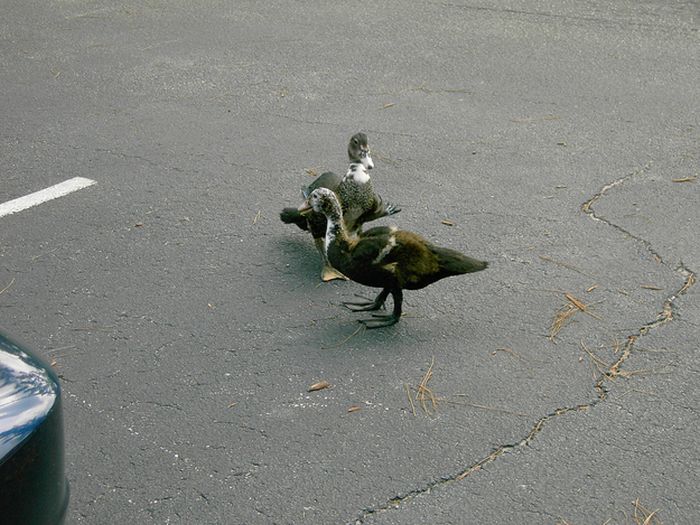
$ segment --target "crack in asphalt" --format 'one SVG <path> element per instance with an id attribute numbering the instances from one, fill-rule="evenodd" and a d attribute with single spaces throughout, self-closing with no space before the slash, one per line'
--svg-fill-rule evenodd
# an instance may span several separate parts
<path id="1" fill-rule="evenodd" d="M 681 262 L 673 270 L 683 277 L 684 281 L 681 287 L 666 298 L 663 304 L 662 311 L 657 314 L 656 319 L 645 324 L 634 334 L 628 335 L 627 341 L 619 358 L 599 377 L 594 386 L 600 400 L 605 400 L 609 391 L 605 386 L 606 382 L 613 379 L 619 375 L 620 368 L 631 355 L 635 344 L 637 340 L 656 328 L 673 321 L 675 317 L 675 301 L 696 283 L 696 273 Z M 668 267 L 661 254 L 655 250 L 650 241 L 636 235 L 599 214 L 594 210 L 593 205 L 601 199 L 609 191 L 640 175 L 648 172 L 651 168 L 653 162 L 649 161 L 642 168 L 603 186 L 599 192 L 582 204 L 581 211 L 597 222 L 601 222 L 643 245 L 658 263 Z"/>
<path id="2" fill-rule="evenodd" d="M 581 211 L 595 221 L 600 222 L 608 226 L 641 243 L 651 254 L 657 262 L 664 264 L 662 256 L 654 249 L 650 242 L 634 234 L 604 217 L 596 213 L 592 206 L 597 202 L 611 190 L 623 184 L 632 179 L 649 171 L 653 163 L 649 161 L 641 168 L 627 175 L 605 185 L 595 194 L 581 205 Z"/>
<path id="3" fill-rule="evenodd" d="M 588 402 L 566 407 L 561 407 L 538 419 L 524 438 L 517 442 L 500 446 L 478 461 L 457 473 L 431 480 L 423 486 L 390 499 L 380 506 L 363 509 L 359 515 L 348 523 L 361 525 L 372 515 L 396 509 L 401 504 L 418 496 L 429 493 L 432 489 L 461 481 L 502 456 L 516 450 L 529 445 L 551 420 L 570 413 L 586 411 L 605 401 L 609 393 L 606 383 L 618 377 L 625 362 L 632 355 L 637 341 L 653 330 L 674 320 L 676 309 L 676 301 L 696 283 L 696 273 L 681 262 L 674 268 L 670 268 L 661 255 L 655 250 L 650 241 L 634 234 L 597 213 L 593 206 L 611 190 L 638 176 L 648 172 L 653 164 L 650 160 L 641 168 L 607 184 L 581 205 L 580 210 L 594 221 L 601 222 L 643 245 L 656 261 L 674 271 L 684 279 L 682 285 L 665 299 L 661 310 L 653 321 L 645 323 L 634 333 L 629 335 L 618 359 L 609 366 L 607 370 L 601 372 L 593 386 L 597 397 Z"/>
<path id="4" fill-rule="evenodd" d="M 669 32 L 684 32 L 692 33 L 695 29 L 691 27 L 686 29 L 665 23 L 629 20 L 617 19 L 610 17 L 578 15 L 567 15 L 554 12 L 539 11 L 522 9 L 507 8 L 473 5 L 464 5 L 445 2 L 429 2 L 442 7 L 466 11 L 473 11 L 490 12 L 502 15 L 511 15 L 524 18 L 529 17 L 536 19 L 549 19 L 549 18 L 578 23 L 593 23 L 608 27 L 650 28 L 657 29 L 663 29 Z"/>

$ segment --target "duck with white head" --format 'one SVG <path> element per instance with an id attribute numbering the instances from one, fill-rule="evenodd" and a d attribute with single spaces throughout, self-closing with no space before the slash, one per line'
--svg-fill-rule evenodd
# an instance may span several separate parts
<path id="1" fill-rule="evenodd" d="M 352 235 L 360 233 L 364 223 L 400 212 L 400 207 L 383 201 L 374 191 L 369 174 L 374 165 L 367 137 L 364 133 L 357 133 L 350 138 L 348 145 L 348 155 L 350 162 L 347 172 L 342 178 L 331 172 L 325 172 L 307 187 L 302 188 L 302 194 L 305 200 L 298 208 L 284 208 L 280 215 L 281 220 L 286 223 L 293 223 L 302 229 L 311 232 L 322 261 L 321 277 L 323 281 L 348 278 L 330 264 L 323 248 L 327 222 L 325 215 L 313 211 L 308 204 L 308 199 L 314 191 L 321 188 L 331 191 L 339 202 L 343 213 L 347 232 Z"/>

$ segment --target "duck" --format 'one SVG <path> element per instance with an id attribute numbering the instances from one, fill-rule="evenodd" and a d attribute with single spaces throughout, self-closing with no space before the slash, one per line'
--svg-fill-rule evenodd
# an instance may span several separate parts
<path id="1" fill-rule="evenodd" d="M 301 213 L 315 212 L 323 214 L 327 219 L 327 228 L 324 243 L 327 258 L 332 266 L 356 283 L 383 289 L 375 299 L 358 302 L 343 302 L 344 306 L 355 312 L 373 312 L 383 307 L 388 295 L 392 296 L 394 305 L 393 312 L 387 315 L 373 314 L 371 319 L 362 319 L 358 321 L 370 329 L 390 326 L 399 322 L 402 314 L 403 290 L 421 289 L 443 278 L 481 271 L 488 267 L 488 262 L 469 257 L 455 250 L 434 245 L 418 234 L 391 226 L 378 226 L 353 236 L 349 234 L 343 220 L 342 208 L 335 193 L 325 188 L 316 188 L 307 199 L 307 208 L 302 209 Z"/>
<path id="2" fill-rule="evenodd" d="M 348 155 L 350 162 L 347 172 L 342 178 L 332 172 L 324 172 L 308 186 L 302 188 L 303 203 L 297 208 L 288 207 L 283 209 L 279 216 L 283 223 L 295 224 L 301 229 L 311 233 L 322 261 L 321 280 L 326 281 L 348 278 L 330 264 L 325 254 L 324 243 L 327 227 L 326 217 L 321 213 L 316 213 L 309 209 L 308 198 L 317 189 L 323 188 L 334 192 L 341 204 L 346 228 L 350 234 L 355 235 L 361 232 L 363 223 L 398 213 L 401 209 L 394 204 L 386 203 L 374 192 L 369 173 L 374 167 L 366 134 L 360 132 L 351 137 L 348 146 Z M 308 210 L 302 214 L 299 209 Z"/>

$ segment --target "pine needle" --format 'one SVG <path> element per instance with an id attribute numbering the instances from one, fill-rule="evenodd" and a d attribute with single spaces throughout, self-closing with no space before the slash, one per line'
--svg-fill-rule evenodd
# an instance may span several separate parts
<path id="1" fill-rule="evenodd" d="M 661 525 L 661 522 L 657 516 L 658 510 L 659 509 L 651 511 L 645 508 L 640 502 L 638 497 L 636 500 L 632 502 L 634 506 L 634 511 L 633 518 L 636 525 L 650 525 L 654 524 Z"/>
<path id="2" fill-rule="evenodd" d="M 341 341 L 340 342 L 330 346 L 323 347 L 321 348 L 325 350 L 327 349 L 331 349 L 340 347 L 343 345 L 362 330 L 366 328 L 364 324 L 360 324 L 356 330 L 351 334 Z"/>
<path id="3" fill-rule="evenodd" d="M 580 345 L 583 350 L 587 353 L 595 365 L 598 370 L 598 372 L 602 374 L 607 375 L 607 371 L 609 370 L 611 365 L 607 364 L 590 350 L 588 349 L 583 341 L 580 341 Z"/>
<path id="4" fill-rule="evenodd" d="M 432 413 L 428 406 L 428 399 L 432 406 L 433 413 L 437 409 L 438 402 L 431 389 L 427 386 L 433 374 L 433 368 L 435 359 L 433 355 L 430 365 L 427 370 L 418 386 L 417 390 L 416 399 L 420 404 L 423 410 L 426 414 L 431 415 Z"/>
<path id="5" fill-rule="evenodd" d="M 544 261 L 549 262 L 554 264 L 568 269 L 578 273 L 586 275 L 586 272 L 568 263 L 561 261 L 559 261 L 547 256 L 539 255 L 539 258 Z"/>
<path id="6" fill-rule="evenodd" d="M 528 417 L 529 414 L 524 413 L 481 404 L 473 403 L 465 401 L 442 400 L 449 404 L 453 404 L 458 405 L 467 406 L 483 410 L 512 415 L 524 417 Z M 456 394 L 459 396 L 465 396 L 460 394 Z"/>
<path id="7" fill-rule="evenodd" d="M 554 341 L 555 338 L 561 330 L 570 319 L 578 310 L 573 304 L 567 304 L 556 313 L 554 318 L 550 327 L 549 336 L 550 341 Z"/>
<path id="8" fill-rule="evenodd" d="M 407 395 L 408 400 L 411 407 L 411 410 L 414 417 L 416 416 L 416 411 L 412 396 L 411 394 L 409 385 L 405 383 L 404 385 Z"/>
<path id="9" fill-rule="evenodd" d="M 15 278 L 13 277 L 8 285 L 1 290 L 0 289 L 0 294 L 4 293 L 7 290 L 14 284 L 15 280 Z"/>

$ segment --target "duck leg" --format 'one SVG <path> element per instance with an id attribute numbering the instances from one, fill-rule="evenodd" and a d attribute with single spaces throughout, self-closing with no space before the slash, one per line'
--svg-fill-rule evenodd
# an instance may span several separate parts
<path id="1" fill-rule="evenodd" d="M 371 329 L 389 326 L 398 323 L 402 314 L 402 290 L 400 289 L 390 290 L 394 301 L 394 309 L 392 313 L 387 315 L 373 314 L 372 318 L 359 320 L 366 328 Z M 380 296 L 385 292 L 389 293 L 389 289 L 385 289 Z"/>
<path id="2" fill-rule="evenodd" d="M 327 258 L 324 243 L 324 237 L 314 239 L 316 247 L 321 256 L 322 264 L 321 277 L 322 281 L 327 282 L 336 279 L 348 280 L 348 278 L 340 272 L 333 268 Z"/>
<path id="3" fill-rule="evenodd" d="M 376 311 L 383 307 L 386 300 L 391 290 L 385 287 L 374 300 L 367 300 L 360 302 L 343 302 L 342 304 L 347 308 L 354 312 L 369 311 Z"/>

